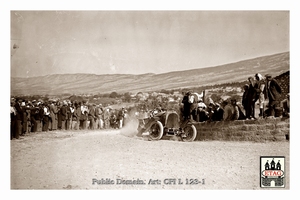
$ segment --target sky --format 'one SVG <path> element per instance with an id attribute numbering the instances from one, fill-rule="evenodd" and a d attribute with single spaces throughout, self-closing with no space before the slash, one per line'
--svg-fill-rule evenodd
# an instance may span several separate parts
<path id="1" fill-rule="evenodd" d="M 238 11 L 227 11 L 183 10 L 179 11 L 143 10 L 126 11 L 122 10 L 83 11 L 65 10 L 50 11 L 36 10 L 10 10 L 11 22 L 11 77 L 32 77 L 52 74 L 81 73 L 104 74 L 129 74 L 162 73 L 221 65 L 247 59 L 289 51 L 290 33 L 290 11 Z"/>

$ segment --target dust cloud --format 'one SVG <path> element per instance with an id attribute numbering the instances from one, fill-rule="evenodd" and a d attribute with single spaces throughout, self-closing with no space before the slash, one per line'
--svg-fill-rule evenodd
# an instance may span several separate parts
<path id="1" fill-rule="evenodd" d="M 137 135 L 138 131 L 137 132 L 138 124 L 138 119 L 137 119 L 133 117 L 134 118 L 131 118 L 125 119 L 125 124 L 123 128 L 121 129 L 120 130 L 120 134 L 125 135 L 123 136 L 133 137 Z"/>

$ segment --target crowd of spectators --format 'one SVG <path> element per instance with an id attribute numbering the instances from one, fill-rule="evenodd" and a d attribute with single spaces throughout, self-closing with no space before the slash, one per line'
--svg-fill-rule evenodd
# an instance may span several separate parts
<path id="1" fill-rule="evenodd" d="M 249 77 L 248 80 L 249 83 L 244 85 L 243 88 L 244 89 L 241 102 L 237 102 L 237 99 L 233 98 L 229 98 L 216 103 L 209 99 L 209 103 L 205 104 L 200 97 L 197 102 L 188 101 L 190 96 L 191 96 L 192 92 L 188 91 L 183 98 L 182 103 L 183 104 L 182 108 L 183 120 L 187 119 L 198 122 L 211 121 L 216 121 L 247 120 L 253 120 L 258 118 L 273 117 L 278 117 L 280 116 L 289 117 L 290 108 L 290 96 L 288 92 L 286 99 L 280 102 L 279 100 L 282 93 L 282 89 L 276 80 L 272 78 L 271 74 L 266 74 L 264 78 L 261 74 L 257 73 L 253 77 Z M 257 118 L 255 112 L 255 105 L 258 104 L 259 108 L 259 113 Z"/>
<path id="2" fill-rule="evenodd" d="M 10 114 L 11 138 L 19 139 L 20 136 L 33 132 L 61 130 L 84 130 L 88 129 L 92 130 L 99 129 L 114 129 L 123 127 L 128 116 L 127 111 L 124 107 L 118 110 L 108 106 L 104 107 L 100 104 L 77 101 L 72 102 L 68 100 L 49 100 L 45 102 L 41 99 L 37 100 L 29 101 L 25 99 L 13 98 L 11 100 Z M 259 104 L 259 118 L 284 116 L 289 118 L 290 106 L 290 98 L 289 93 L 284 100 L 280 102 L 279 99 L 282 93 L 281 87 L 275 79 L 269 74 L 265 75 L 265 79 L 261 74 L 257 74 L 252 77 L 247 78 L 249 83 L 243 86 L 244 89 L 241 102 L 237 102 L 236 98 L 229 98 L 216 103 L 210 98 L 208 103 L 204 103 L 202 98 L 198 98 L 197 101 L 189 100 L 193 93 L 189 91 L 184 94 L 181 103 L 182 120 L 188 119 L 197 122 L 212 121 L 251 120 L 256 119 L 255 110 L 255 105 Z M 278 114 L 279 110 L 282 113 Z"/>
<path id="3" fill-rule="evenodd" d="M 18 139 L 22 136 L 31 132 L 38 132 L 60 130 L 84 130 L 88 129 L 92 130 L 99 129 L 115 129 L 124 127 L 127 110 L 123 107 L 120 109 L 114 109 L 110 106 L 104 107 L 100 104 L 82 102 L 63 100 L 64 101 L 56 100 L 50 100 L 45 102 L 42 100 L 36 100 L 30 101 L 23 99 L 15 98 L 17 99 L 11 98 L 10 115 L 10 121 L 11 139 L 15 138 Z"/>

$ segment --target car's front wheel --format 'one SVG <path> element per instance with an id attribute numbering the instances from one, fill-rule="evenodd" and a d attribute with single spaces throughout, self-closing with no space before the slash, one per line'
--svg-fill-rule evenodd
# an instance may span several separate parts
<path id="1" fill-rule="evenodd" d="M 160 140 L 162 138 L 163 134 L 163 126 L 161 122 L 159 121 L 155 121 L 157 122 L 154 122 L 151 126 L 149 130 L 149 136 L 151 139 L 152 140 Z"/>

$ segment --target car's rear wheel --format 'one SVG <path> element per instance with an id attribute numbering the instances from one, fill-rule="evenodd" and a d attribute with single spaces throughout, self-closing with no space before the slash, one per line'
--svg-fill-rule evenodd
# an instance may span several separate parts
<path id="1" fill-rule="evenodd" d="M 149 130 L 149 136 L 151 140 L 160 140 L 162 138 L 163 134 L 163 126 L 161 122 L 159 121 L 155 121 L 157 122 L 154 122 L 151 126 Z"/>
<path id="2" fill-rule="evenodd" d="M 185 142 L 190 142 L 194 141 L 197 135 L 197 131 L 194 125 L 188 125 L 183 129 L 184 131 L 184 135 L 185 136 L 181 135 L 182 140 Z"/>

